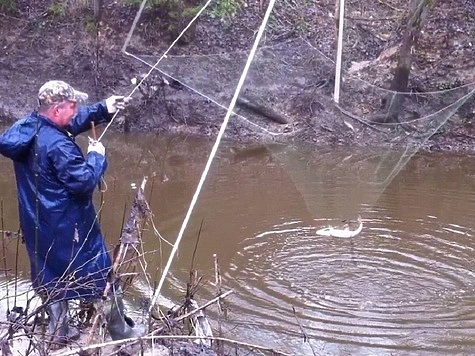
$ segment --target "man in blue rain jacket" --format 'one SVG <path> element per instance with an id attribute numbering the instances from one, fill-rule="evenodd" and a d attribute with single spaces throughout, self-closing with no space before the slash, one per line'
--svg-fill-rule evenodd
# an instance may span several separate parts
<path id="1" fill-rule="evenodd" d="M 87 94 L 78 91 L 63 81 L 49 81 L 40 88 L 38 95 L 39 109 L 15 123 L 0 136 L 0 153 L 13 160 L 18 193 L 20 224 L 30 261 L 32 283 L 35 290 L 43 299 L 50 318 L 48 330 L 54 342 L 63 343 L 80 335 L 72 335 L 72 329 L 68 325 L 68 299 L 93 300 L 102 295 L 111 265 L 111 260 L 101 233 L 96 212 L 92 200 L 92 195 L 107 167 L 104 145 L 97 141 L 91 141 L 85 157 L 74 140 L 75 136 L 91 128 L 91 122 L 98 124 L 109 121 L 114 113 L 125 106 L 128 98 L 114 96 L 93 105 L 85 107 L 78 106 L 87 99 Z"/>

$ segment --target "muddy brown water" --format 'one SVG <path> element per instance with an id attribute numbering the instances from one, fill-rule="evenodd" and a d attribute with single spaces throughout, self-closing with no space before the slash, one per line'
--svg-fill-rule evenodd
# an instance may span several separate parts
<path id="1" fill-rule="evenodd" d="M 475 275 L 473 271 L 475 252 L 475 198 L 474 191 L 475 169 L 473 157 L 444 154 L 417 154 L 403 167 L 400 153 L 339 148 L 308 149 L 285 145 L 238 147 L 224 143 L 220 148 L 205 183 L 162 291 L 161 302 L 167 305 L 180 302 L 183 298 L 198 234 L 202 227 L 193 267 L 205 279 L 195 297 L 202 304 L 216 295 L 213 253 L 217 255 L 222 277 L 222 291 L 235 290 L 226 300 L 228 311 L 227 319 L 221 318 L 223 336 L 298 355 L 325 354 L 369 355 L 470 353 L 474 349 L 475 319 Z M 101 223 L 104 234 L 112 247 L 120 233 L 121 223 L 134 195 L 133 183 L 139 185 L 143 175 L 149 176 L 146 193 L 154 214 L 155 226 L 163 237 L 173 242 L 177 237 L 213 143 L 189 138 L 137 134 L 125 136 L 108 132 L 104 140 L 110 164 L 106 176 L 107 190 L 103 195 Z M 159 240 L 150 226 L 145 226 L 144 245 L 148 276 L 140 276 L 129 299 L 130 305 L 139 308 L 141 296 L 147 296 L 153 288 L 149 284 L 159 279 L 159 270 L 166 264 L 171 248 Z M 22 246 L 16 263 L 16 239 L 8 239 L 3 249 L 7 259 L 1 264 L 10 270 L 8 286 L 2 273 L 2 305 L 15 292 L 14 271 L 18 270 L 20 291 L 28 287 L 28 262 Z M 3 212 L 3 230 L 18 229 L 15 186 L 11 162 L 2 157 L 0 161 L 0 196 Z M 354 219 L 360 214 L 364 225 L 362 232 L 352 239 L 317 236 L 316 229 L 337 224 L 343 219 Z M 209 307 L 208 314 L 212 324 L 217 330 L 219 317 L 216 307 Z M 81 136 L 77 143 L 86 148 L 86 138 Z M 96 195 L 96 207 L 101 205 L 101 195 Z M 302 330 L 309 340 L 303 341 Z"/>

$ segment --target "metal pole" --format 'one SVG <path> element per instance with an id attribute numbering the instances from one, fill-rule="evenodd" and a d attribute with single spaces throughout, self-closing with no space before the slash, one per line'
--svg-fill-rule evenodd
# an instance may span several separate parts
<path id="1" fill-rule="evenodd" d="M 335 77 L 334 98 L 334 102 L 338 104 L 339 102 L 340 91 L 341 73 L 342 51 L 343 40 L 343 36 L 344 16 L 345 0 L 340 0 L 339 11 L 339 21 L 338 38 L 337 49 L 336 68 Z"/>

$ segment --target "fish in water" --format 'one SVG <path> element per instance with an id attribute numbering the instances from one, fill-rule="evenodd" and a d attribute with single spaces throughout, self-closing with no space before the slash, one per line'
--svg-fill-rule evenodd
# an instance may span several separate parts
<path id="1" fill-rule="evenodd" d="M 360 215 L 359 214 L 357 220 L 352 220 L 346 221 L 343 225 L 339 226 L 330 226 L 317 230 L 315 234 L 322 236 L 327 236 L 343 238 L 349 238 L 353 237 L 357 235 L 361 232 L 363 227 L 363 223 Z"/>

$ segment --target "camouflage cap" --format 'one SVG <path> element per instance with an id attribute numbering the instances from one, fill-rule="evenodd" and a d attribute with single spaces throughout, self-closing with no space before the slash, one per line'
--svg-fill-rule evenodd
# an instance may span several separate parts
<path id="1" fill-rule="evenodd" d="M 38 95 L 38 100 L 40 105 L 48 105 L 62 102 L 65 100 L 74 100 L 80 104 L 84 104 L 88 98 L 87 94 L 76 90 L 70 85 L 63 81 L 55 80 L 46 82 L 39 90 Z"/>

